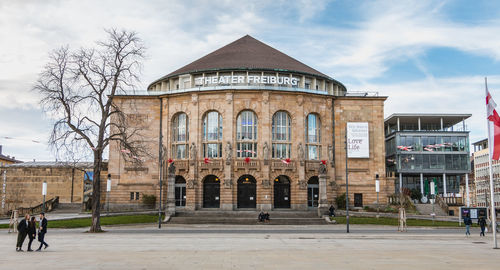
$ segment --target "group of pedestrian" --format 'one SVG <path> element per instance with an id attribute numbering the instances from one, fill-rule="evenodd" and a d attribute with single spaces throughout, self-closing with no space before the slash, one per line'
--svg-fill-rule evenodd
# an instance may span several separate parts
<path id="1" fill-rule="evenodd" d="M 480 236 L 485 236 L 485 234 L 487 223 L 485 217 L 479 217 L 478 220 L 478 224 L 480 227 Z M 471 227 L 473 223 L 471 218 L 469 214 L 467 214 L 464 218 L 464 223 L 466 227 L 466 231 L 465 234 L 466 236 L 470 236 L 470 225 Z M 495 227 L 497 227 L 496 225 Z"/>
<path id="2" fill-rule="evenodd" d="M 269 222 L 270 220 L 270 216 L 268 212 L 260 212 L 258 218 L 259 222 Z"/>
<path id="3" fill-rule="evenodd" d="M 38 226 L 37 225 L 36 217 L 34 216 L 30 218 L 30 214 L 26 214 L 24 219 L 20 221 L 17 227 L 18 233 L 16 249 L 17 252 L 23 252 L 22 247 L 27 235 L 29 238 L 28 247 L 27 251 L 33 251 L 31 247 L 32 243 L 38 233 L 38 240 L 40 243 L 40 247 L 35 251 L 41 251 L 42 247 L 46 248 L 50 246 L 44 241 L 45 235 L 47 232 L 47 226 L 48 222 L 46 218 L 44 213 L 40 213 L 39 219 Z"/>

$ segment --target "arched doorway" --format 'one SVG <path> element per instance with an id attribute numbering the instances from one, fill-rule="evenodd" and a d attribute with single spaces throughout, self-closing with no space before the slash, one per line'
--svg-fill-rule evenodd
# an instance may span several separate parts
<path id="1" fill-rule="evenodd" d="M 219 208 L 220 206 L 220 182 L 219 178 L 214 175 L 209 175 L 204 178 L 203 185 L 203 207 L 206 208 Z"/>
<path id="2" fill-rule="evenodd" d="M 238 179 L 237 186 L 237 208 L 256 208 L 256 180 L 253 176 L 249 175 L 243 175 Z"/>
<path id="3" fill-rule="evenodd" d="M 290 180 L 287 176 L 283 175 L 281 175 L 274 179 L 274 208 L 290 208 L 291 195 L 290 190 Z"/>
<path id="4" fill-rule="evenodd" d="M 312 176 L 308 181 L 307 189 L 308 191 L 308 208 L 316 208 L 318 207 L 319 195 L 319 180 L 318 176 Z"/>
<path id="5" fill-rule="evenodd" d="M 177 175 L 175 178 L 175 203 L 176 207 L 184 207 L 186 204 L 186 182 L 184 178 L 184 177 Z"/>

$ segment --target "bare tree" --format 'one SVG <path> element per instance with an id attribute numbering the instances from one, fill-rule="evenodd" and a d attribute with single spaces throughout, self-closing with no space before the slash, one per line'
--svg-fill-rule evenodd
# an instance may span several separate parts
<path id="1" fill-rule="evenodd" d="M 140 61 L 144 59 L 145 47 L 135 32 L 113 29 L 105 31 L 108 35 L 106 40 L 97 42 L 95 48 L 82 48 L 78 50 L 72 51 L 67 47 L 62 47 L 50 53 L 48 62 L 43 69 L 35 86 L 34 90 L 41 94 L 41 104 L 43 108 L 55 121 L 49 143 L 58 152 L 83 155 L 87 153 L 93 157 L 92 225 L 89 232 L 101 232 L 100 220 L 101 172 L 103 166 L 103 154 L 111 141 L 117 141 L 122 153 L 137 162 L 141 162 L 142 158 L 147 152 L 138 135 L 138 129 L 131 129 L 127 123 L 127 118 L 114 101 L 116 95 L 123 93 L 124 89 L 132 89 L 139 80 L 138 76 L 142 66 Z"/>

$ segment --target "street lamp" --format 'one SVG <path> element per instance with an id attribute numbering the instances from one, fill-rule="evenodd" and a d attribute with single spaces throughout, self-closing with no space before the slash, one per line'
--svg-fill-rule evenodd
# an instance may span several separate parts
<path id="1" fill-rule="evenodd" d="M 376 174 L 375 187 L 377 195 L 377 220 L 379 217 L 379 195 L 380 189 L 379 174 Z"/>
<path id="2" fill-rule="evenodd" d="M 45 201 L 47 193 L 47 184 L 45 180 L 42 185 L 42 193 L 43 197 L 42 212 L 45 212 Z"/>
<path id="3" fill-rule="evenodd" d="M 106 194 L 107 210 L 108 216 L 109 214 L 109 193 L 111 190 L 111 174 L 108 174 L 106 190 L 107 194 Z"/>
<path id="4" fill-rule="evenodd" d="M 431 215 L 432 215 L 433 224 L 434 226 L 435 214 L 435 210 L 434 206 L 435 200 L 435 183 L 433 180 L 430 184 L 431 194 L 431 198 L 430 200 L 432 204 L 432 211 Z"/>

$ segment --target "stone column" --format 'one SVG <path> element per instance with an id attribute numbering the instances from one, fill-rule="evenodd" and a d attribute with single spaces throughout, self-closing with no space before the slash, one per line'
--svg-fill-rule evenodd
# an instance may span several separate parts
<path id="1" fill-rule="evenodd" d="M 326 165 L 324 164 L 320 164 L 318 175 L 319 179 L 319 197 L 318 212 L 318 216 L 322 217 L 322 215 L 327 213 L 329 207 L 327 197 L 327 190 L 326 192 L 327 184 L 327 172 Z"/>
<path id="2" fill-rule="evenodd" d="M 168 168 L 167 184 L 166 205 L 166 215 L 170 215 L 171 216 L 175 215 L 175 166 L 173 162 L 172 162 Z"/>

